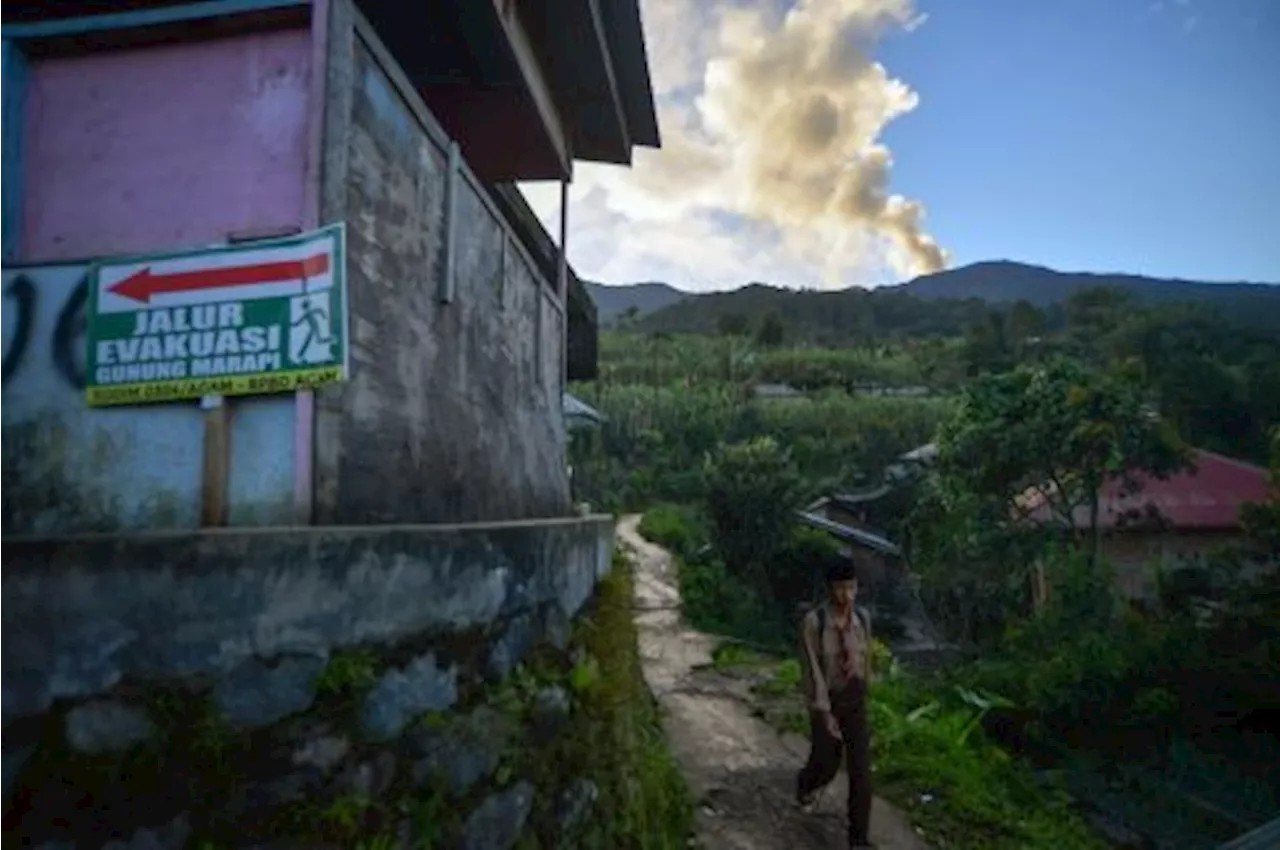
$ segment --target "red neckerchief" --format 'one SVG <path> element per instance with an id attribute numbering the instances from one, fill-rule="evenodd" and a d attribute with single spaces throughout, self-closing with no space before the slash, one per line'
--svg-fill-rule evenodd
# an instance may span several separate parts
<path id="1" fill-rule="evenodd" d="M 854 660 L 850 651 L 847 632 L 852 630 L 854 623 L 853 611 L 850 610 L 846 626 L 841 626 L 839 619 L 835 619 L 834 623 L 837 632 L 839 647 L 839 658 L 843 674 L 846 678 L 850 678 L 855 674 Z"/>

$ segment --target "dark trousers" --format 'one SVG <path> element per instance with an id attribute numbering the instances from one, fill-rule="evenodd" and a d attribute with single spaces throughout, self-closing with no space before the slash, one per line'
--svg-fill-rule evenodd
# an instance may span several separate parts
<path id="1" fill-rule="evenodd" d="M 849 844 L 867 844 L 871 804 L 870 740 L 865 682 L 854 679 L 844 691 L 831 693 L 831 707 L 844 739 L 840 741 L 830 735 L 820 715 L 811 715 L 812 740 L 810 758 L 798 776 L 799 793 L 806 795 L 826 786 L 834 779 L 842 759 L 846 762 L 849 784 L 848 817 Z"/>

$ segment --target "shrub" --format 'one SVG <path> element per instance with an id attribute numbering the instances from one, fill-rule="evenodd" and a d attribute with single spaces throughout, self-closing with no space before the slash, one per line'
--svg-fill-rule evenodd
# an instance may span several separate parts
<path id="1" fill-rule="evenodd" d="M 731 571 L 738 575 L 759 576 L 767 563 L 779 552 L 794 521 L 793 513 L 800 498 L 800 478 L 788 452 L 771 438 L 763 437 L 743 443 L 724 446 L 706 460 L 704 469 L 707 481 L 706 511 L 710 520 L 715 548 Z"/>
<path id="2" fill-rule="evenodd" d="M 639 527 L 640 533 L 647 539 L 665 547 L 683 559 L 694 559 L 705 555 L 709 545 L 709 537 L 705 522 L 695 509 L 689 506 L 670 503 L 660 503 L 646 510 Z"/>
<path id="3" fill-rule="evenodd" d="M 1100 850 L 1104 846 L 1072 811 L 1069 798 L 1059 790 L 1041 784 L 1027 765 L 1012 757 L 988 740 L 981 726 L 986 713 L 1009 702 L 991 693 L 935 684 L 900 670 L 885 646 L 877 640 L 872 654 L 876 679 L 869 695 L 875 791 L 903 809 L 931 846 L 956 850 Z M 764 715 L 784 731 L 808 735 L 808 722 L 799 693 L 800 665 L 794 658 L 776 661 L 772 677 L 754 688 Z M 760 661 L 748 655 L 743 663 L 758 666 Z"/>
<path id="4" fill-rule="evenodd" d="M 678 563 L 684 617 L 694 627 L 705 632 L 733 637 L 770 646 L 785 646 L 786 621 L 776 610 L 767 605 L 755 588 L 729 573 L 720 560 L 699 561 L 691 560 Z"/>
<path id="5" fill-rule="evenodd" d="M 833 556 L 838 556 L 841 547 L 830 534 L 801 525 L 795 525 L 790 530 L 781 548 L 765 568 L 770 590 L 780 613 L 789 614 L 799 602 L 817 602 L 825 591 L 823 571 Z"/>
<path id="6" fill-rule="evenodd" d="M 877 790 L 907 810 L 910 818 L 936 846 L 990 850 L 1051 850 L 1091 850 L 1105 846 L 1071 810 L 1067 796 L 1039 786 L 1031 770 L 988 741 L 978 724 L 986 709 L 963 692 L 931 689 L 912 677 L 902 674 L 885 677 L 873 685 L 870 708 L 873 731 L 873 760 Z"/>
<path id="7" fill-rule="evenodd" d="M 829 535 L 797 524 L 787 530 L 777 551 L 755 571 L 747 575 L 729 570 L 711 542 L 707 522 L 693 506 L 661 503 L 645 512 L 639 530 L 644 537 L 669 549 L 677 557 L 685 615 L 692 624 L 705 631 L 773 646 L 787 646 L 794 633 L 793 613 L 798 602 L 815 600 L 821 592 L 821 568 L 839 546 Z"/>
<path id="8" fill-rule="evenodd" d="M 665 381 L 658 385 L 604 383 L 576 384 L 570 390 L 608 417 L 596 430 L 574 434 L 570 447 L 575 497 L 610 510 L 643 510 L 657 501 L 700 502 L 705 495 L 702 461 L 720 445 L 770 435 L 789 451 L 810 493 L 846 481 L 859 471 L 875 473 L 898 454 L 928 441 L 951 402 L 934 398 L 857 397 L 837 390 L 789 403 L 757 403 L 738 385 L 727 383 L 675 384 Z"/>

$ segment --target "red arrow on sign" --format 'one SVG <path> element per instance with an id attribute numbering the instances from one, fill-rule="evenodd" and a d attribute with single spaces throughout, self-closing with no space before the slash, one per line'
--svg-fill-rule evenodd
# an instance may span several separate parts
<path id="1" fill-rule="evenodd" d="M 292 281 L 323 274 L 329 270 L 329 254 L 319 254 L 305 259 L 263 263 L 235 267 L 213 268 L 166 274 L 154 274 L 148 266 L 108 288 L 111 293 L 147 304 L 151 297 L 158 294 Z"/>

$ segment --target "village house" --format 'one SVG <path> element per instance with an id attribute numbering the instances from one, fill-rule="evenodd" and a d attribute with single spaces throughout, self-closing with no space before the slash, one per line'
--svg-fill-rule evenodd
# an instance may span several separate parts
<path id="1" fill-rule="evenodd" d="M 901 455 L 876 481 L 863 483 L 830 493 L 803 507 L 799 513 L 801 523 L 830 535 L 838 543 L 839 551 L 853 562 L 859 578 L 861 601 L 872 611 L 876 632 L 889 642 L 898 656 L 926 665 L 946 656 L 949 651 L 924 609 L 904 551 L 874 520 L 875 505 L 900 491 L 932 457 L 929 446 Z"/>
<path id="2" fill-rule="evenodd" d="M 3 4 L 3 710 L 5 835 L 23 844 L 178 846 L 224 829 L 223 842 L 270 843 L 328 803 L 352 797 L 391 813 L 418 794 L 434 758 L 492 765 L 490 750 L 425 751 L 421 717 L 466 727 L 476 700 L 539 645 L 566 652 L 575 621 L 612 565 L 613 517 L 571 514 L 564 393 L 568 378 L 595 374 L 594 307 L 564 257 L 567 189 L 576 160 L 628 165 L 635 148 L 660 144 L 638 2 L 284 0 L 19 2 Z M 490 770 L 449 803 L 449 830 L 468 846 L 512 847 L 535 807 L 545 811 L 574 787 L 494 780 Z M 268 740 L 279 758 L 238 761 L 234 784 L 213 792 L 189 781 L 200 761 L 169 746 L 199 714 L 239 753 Z M 322 712 L 322 685 L 354 653 L 366 678 L 340 729 Z M 538 221 L 514 183 L 541 180 L 561 183 L 562 213 L 555 237 Z M 166 757 L 139 765 L 128 754 L 159 744 Z M 388 826 L 413 839 L 422 822 Z M 184 711 L 158 711 L 178 694 Z M 296 760 L 323 751 L 322 767 Z"/>
<path id="3" fill-rule="evenodd" d="M 1208 554 L 1225 545 L 1241 543 L 1245 539 L 1239 516 L 1244 505 L 1270 499 L 1270 483 L 1266 469 L 1198 448 L 1192 452 L 1192 467 L 1163 480 L 1150 476 L 1138 476 L 1136 491 L 1130 492 L 1117 480 L 1104 485 L 1099 504 L 1100 555 L 1116 568 L 1117 589 L 1126 599 L 1151 600 L 1157 592 L 1156 567 L 1171 568 Z M 1032 522 L 1060 524 L 1061 519 L 1053 515 L 1040 489 L 1026 492 L 1022 507 Z M 1090 526 L 1089 509 L 1086 504 L 1073 511 L 1071 531 L 1086 534 Z M 1034 592 L 1041 599 L 1045 592 L 1043 586 Z"/>
<path id="4" fill-rule="evenodd" d="M 906 571 L 902 550 L 874 521 L 873 514 L 876 505 L 916 480 L 936 459 L 937 449 L 935 444 L 930 443 L 900 455 L 875 481 L 869 481 L 821 496 L 801 510 L 801 519 L 811 526 L 828 532 L 841 541 L 845 551 L 854 561 L 871 594 L 886 578 Z"/>
<path id="5" fill-rule="evenodd" d="M 799 519 L 804 525 L 829 535 L 837 542 L 840 552 L 852 561 L 859 579 L 859 603 L 871 612 L 873 628 L 879 638 L 886 641 L 898 657 L 926 667 L 946 658 L 953 648 L 945 644 L 924 608 L 908 563 L 900 546 L 865 523 L 864 503 L 845 495 L 825 496 L 799 511 Z"/>
<path id="6" fill-rule="evenodd" d="M 867 522 L 865 508 L 866 502 L 888 493 L 888 488 L 883 485 L 863 492 L 846 494 L 836 493 L 816 500 L 802 509 L 799 517 L 809 526 L 829 533 L 840 542 L 842 551 L 854 561 L 860 580 L 866 588 L 869 595 L 873 595 L 891 570 L 899 570 L 902 553 L 900 547 L 879 530 L 871 527 Z"/>
<path id="7" fill-rule="evenodd" d="M 806 398 L 806 394 L 802 391 L 784 383 L 757 383 L 752 386 L 752 391 L 756 399 L 767 401 L 772 400 L 789 400 Z"/>

